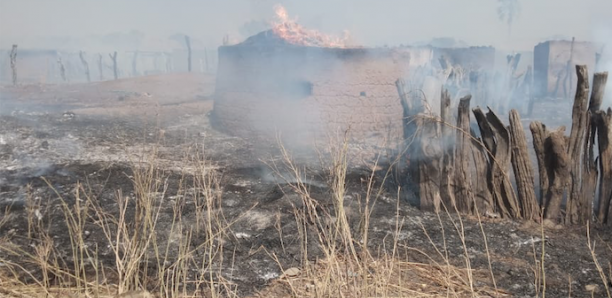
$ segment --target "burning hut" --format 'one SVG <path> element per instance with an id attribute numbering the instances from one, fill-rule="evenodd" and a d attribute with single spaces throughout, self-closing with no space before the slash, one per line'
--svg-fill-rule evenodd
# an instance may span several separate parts
<path id="1" fill-rule="evenodd" d="M 385 48 L 347 48 L 319 46 L 320 39 L 305 41 L 302 45 L 290 42 L 273 29 L 251 37 L 241 44 L 219 47 L 219 61 L 213 117 L 216 126 L 231 134 L 250 138 L 259 137 L 272 140 L 279 133 L 285 138 L 310 141 L 314 138 L 326 137 L 349 130 L 351 138 L 373 140 L 379 144 L 388 140 L 399 140 L 402 133 L 402 109 L 394 81 L 406 74 L 409 63 L 409 52 Z"/>

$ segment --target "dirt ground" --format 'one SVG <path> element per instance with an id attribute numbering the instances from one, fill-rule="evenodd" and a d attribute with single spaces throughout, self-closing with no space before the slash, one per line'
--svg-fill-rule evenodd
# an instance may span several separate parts
<path id="1" fill-rule="evenodd" d="M 159 228 L 171 225 L 173 211 L 182 189 L 194 179 L 195 165 L 188 157 L 197 147 L 220 175 L 221 205 L 224 219 L 232 225 L 222 245 L 226 261 L 218 264 L 220 277 L 235 284 L 241 296 L 256 295 L 277 284 L 283 268 L 300 267 L 302 248 L 294 211 L 304 206 L 293 186 L 297 179 L 281 167 L 275 171 L 271 165 L 279 161 L 277 141 L 272 140 L 267 144 L 253 144 L 246 140 L 226 135 L 212 128 L 208 117 L 213 106 L 214 76 L 199 74 L 174 74 L 85 84 L 0 86 L 0 202 L 1 212 L 0 238 L 34 252 L 37 241 L 28 236 L 28 200 L 33 197 L 39 206 L 36 216 L 52 237 L 56 249 L 69 259 L 71 247 L 70 237 L 66 230 L 62 202 L 75 203 L 80 185 L 85 185 L 102 207 L 116 208 L 116 195 L 135 196 L 133 179 L 137 165 L 147 163 L 146 156 L 155 156 L 155 167 L 163 175 L 166 198 L 161 203 L 161 213 L 157 219 Z M 372 208 L 368 246 L 381 255 L 392 246 L 390 240 L 401 222 L 401 230 L 396 237 L 404 249 L 403 258 L 412 262 L 432 263 L 447 254 L 452 265 L 465 269 L 467 258 L 477 277 L 476 286 L 493 286 L 488 272 L 492 271 L 497 287 L 515 297 L 532 297 L 537 293 L 535 281 L 543 246 L 545 250 L 546 294 L 550 297 L 604 297 L 606 293 L 600 274 L 587 247 L 586 227 L 547 228 L 543 245 L 540 225 L 485 217 L 481 218 L 462 218 L 464 238 L 458 230 L 460 218 L 455 215 L 426 213 L 411 206 L 408 191 L 398 192 L 393 183 L 383 183 L 385 168 L 381 167 L 374 177 L 374 185 L 382 190 Z M 345 210 L 356 235 L 371 173 L 368 167 L 350 166 L 346 179 Z M 320 207 L 333 211 L 328 172 L 310 165 L 301 178 Z M 612 229 L 592 225 L 590 233 L 597 259 L 608 276 L 612 257 Z M 91 222 L 86 222 L 88 233 L 84 241 L 88 247 L 98 247 L 99 260 L 111 267 L 115 260 L 102 231 Z M 200 214 L 192 205 L 181 210 L 183 222 L 195 222 Z M 323 255 L 315 241 L 310 241 L 308 259 L 314 263 Z M 171 231 L 160 228 L 158 242 L 173 241 Z M 195 234 L 191 241 L 194 247 L 206 240 Z M 25 282 L 31 281 L 31 277 L 23 276 Z"/>

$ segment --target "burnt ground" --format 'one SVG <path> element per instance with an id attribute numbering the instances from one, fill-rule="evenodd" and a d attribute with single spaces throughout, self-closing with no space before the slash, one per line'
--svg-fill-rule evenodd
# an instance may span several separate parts
<path id="1" fill-rule="evenodd" d="M 295 178 L 281 166 L 275 170 L 270 165 L 279 163 L 278 146 L 274 140 L 267 144 L 253 144 L 246 140 L 226 135 L 211 128 L 208 115 L 212 108 L 211 94 L 214 90 L 214 76 L 180 74 L 77 85 L 1 87 L 0 92 L 0 173 L 1 239 L 22 246 L 26 252 L 33 253 L 40 240 L 35 233 L 28 238 L 28 217 L 34 203 L 39 226 L 51 236 L 58 255 L 72 262 L 70 235 L 66 231 L 62 201 L 71 206 L 86 193 L 102 208 L 116 214 L 118 196 L 133 198 L 139 196 L 133 184 L 138 171 L 152 164 L 160 187 L 150 189 L 159 200 L 158 241 L 169 245 L 171 254 L 181 248 L 172 244 L 175 231 L 170 230 L 176 205 L 183 204 L 180 211 L 184 223 L 196 222 L 202 214 L 183 200 L 198 191 L 193 189 L 197 167 L 193 157 L 194 150 L 205 156 L 219 177 L 220 204 L 224 219 L 230 227 L 220 245 L 226 261 L 217 264 L 216 274 L 235 285 L 241 295 L 254 294 L 272 284 L 282 273 L 280 268 L 301 267 L 300 235 L 294 211 L 303 208 L 303 200 L 294 192 Z M 534 281 L 542 246 L 540 225 L 492 218 L 481 219 L 488 246 L 488 255 L 478 219 L 463 217 L 465 248 L 455 226 L 461 220 L 457 215 L 425 213 L 412 206 L 409 191 L 402 191 L 398 198 L 396 189 L 382 186 L 384 168 L 374 178 L 376 188 L 383 188 L 372 210 L 369 246 L 378 254 L 390 248 L 397 222 L 403 223 L 396 238 L 407 250 L 403 258 L 413 262 L 433 262 L 417 250 L 440 262 L 445 247 L 451 264 L 464 269 L 466 250 L 472 267 L 481 277 L 475 285 L 492 285 L 488 277 L 490 259 L 497 286 L 513 296 L 528 297 L 537 294 Z M 605 295 L 602 281 L 588 248 L 585 227 L 545 228 L 545 254 L 546 290 L 549 297 L 568 297 L 571 289 L 571 297 L 592 297 L 586 286 L 599 285 L 595 297 Z M 348 170 L 345 208 L 355 236 L 359 233 L 360 213 L 367 190 L 370 170 L 355 163 Z M 321 210 L 333 213 L 329 173 L 311 163 L 301 178 Z M 98 247 L 98 259 L 111 269 L 115 260 L 107 239 L 92 217 L 85 220 L 86 247 Z M 612 235 L 610 228 L 593 226 L 590 239 L 596 240 L 595 252 L 605 271 L 610 270 Z M 311 240 L 308 244 L 309 258 L 313 262 L 322 254 L 316 242 Z M 205 235 L 194 233 L 190 245 L 198 255 L 199 245 L 207 240 Z M 23 275 L 24 282 L 33 282 L 32 276 Z M 12 255 L 11 260 L 18 263 L 24 260 Z"/>

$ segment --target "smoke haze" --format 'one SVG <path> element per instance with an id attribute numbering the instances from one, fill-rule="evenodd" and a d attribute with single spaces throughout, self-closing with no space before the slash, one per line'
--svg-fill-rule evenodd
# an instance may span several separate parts
<path id="1" fill-rule="evenodd" d="M 291 16 L 298 16 L 298 22 L 306 27 L 337 35 L 347 29 L 357 43 L 366 46 L 396 45 L 428 41 L 435 37 L 453 37 L 473 45 L 488 45 L 511 50 L 531 50 L 537 42 L 553 37 L 575 37 L 579 40 L 606 39 L 599 32 L 612 33 L 612 21 L 609 16 L 612 9 L 612 0 L 584 0 L 497 1 L 487 0 L 457 1 L 445 0 L 385 0 L 381 1 L 361 0 L 323 1 L 272 0 L 182 1 L 140 0 L 128 1 L 111 0 L 103 1 L 59 0 L 55 1 L 29 0 L 0 0 L 0 46 L 5 48 L 16 42 L 24 48 L 40 48 L 98 50 L 121 47 L 132 50 L 150 50 L 180 47 L 169 37 L 175 34 L 186 34 L 192 36 L 195 46 L 219 46 L 225 35 L 229 35 L 230 42 L 239 42 L 255 32 L 264 29 L 267 21 L 273 18 L 273 5 L 279 3 L 284 5 Z M 520 3 L 520 10 L 501 18 L 500 12 L 507 8 L 508 3 Z"/>

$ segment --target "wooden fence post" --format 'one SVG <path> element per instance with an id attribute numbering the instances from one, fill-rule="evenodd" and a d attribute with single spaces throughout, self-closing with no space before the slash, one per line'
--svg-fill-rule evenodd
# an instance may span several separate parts
<path id="1" fill-rule="evenodd" d="M 208 51 L 205 47 L 204 51 L 205 57 L 205 65 L 206 73 L 209 73 L 210 71 L 209 66 L 209 62 Z"/>
<path id="2" fill-rule="evenodd" d="M 88 82 L 91 82 L 90 72 L 88 63 L 84 57 L 84 54 L 82 50 L 81 52 L 80 50 L 79 55 L 81 62 L 83 65 L 85 72 L 86 77 Z"/>
<path id="3" fill-rule="evenodd" d="M 117 60 L 117 54 L 116 50 L 113 54 L 109 54 L 109 56 L 111 59 L 113 63 L 113 69 L 114 79 L 117 80 L 118 78 Z"/>
<path id="4" fill-rule="evenodd" d="M 459 130 L 456 135 L 455 168 L 455 178 L 454 176 L 456 207 L 460 212 L 471 213 L 473 212 L 474 199 L 471 182 L 470 163 L 471 146 L 470 123 L 469 111 L 471 96 L 470 94 L 460 99 L 458 109 L 457 126 Z"/>
<path id="5" fill-rule="evenodd" d="M 599 150 L 600 181 L 599 204 L 597 218 L 602 223 L 612 223 L 612 211 L 610 207 L 612 199 L 612 116 L 612 109 L 608 108 L 607 112 L 599 111 L 595 115 L 596 121 L 598 138 Z"/>
<path id="6" fill-rule="evenodd" d="M 546 166 L 546 160 L 545 143 L 549 136 L 549 133 L 545 125 L 538 121 L 534 121 L 530 123 L 530 128 L 532 135 L 534 148 L 537 160 L 539 177 L 539 197 L 540 207 L 543 207 L 545 204 L 545 197 L 549 187 L 549 179 L 548 170 Z"/>
<path id="7" fill-rule="evenodd" d="M 103 57 L 100 53 L 98 56 L 98 60 L 99 76 L 100 81 L 102 81 L 104 80 L 103 71 Z"/>
<path id="8" fill-rule="evenodd" d="M 511 142 L 508 130 L 501 120 L 490 108 L 486 115 L 487 120 L 490 125 L 495 137 L 496 149 L 494 152 L 495 156 L 494 169 L 494 179 L 498 181 L 500 188 L 501 201 L 505 204 L 511 218 L 519 218 L 521 213 L 519 203 L 510 180 L 509 171 L 511 156 Z"/>
<path id="9" fill-rule="evenodd" d="M 501 216 L 509 218 L 516 218 L 520 217 L 520 207 L 517 199 L 509 179 L 508 168 L 510 164 L 511 154 L 510 147 L 511 149 L 510 136 L 508 130 L 495 113 L 490 108 L 486 115 L 477 106 L 473 111 L 481 132 L 483 142 L 489 153 L 489 187 L 495 203 Z"/>
<path id="10" fill-rule="evenodd" d="M 421 105 L 414 105 L 413 98 L 408 98 L 405 89 L 405 84 L 403 80 L 397 79 L 396 85 L 402 106 L 403 112 L 404 146 L 405 151 L 400 160 L 400 164 L 410 164 L 406 172 L 415 175 L 411 175 L 413 182 L 418 184 L 418 194 L 420 202 L 420 209 L 425 210 L 439 212 L 441 198 L 439 182 L 440 182 L 440 172 L 442 157 L 441 141 L 438 134 L 438 120 L 424 114 Z"/>
<path id="11" fill-rule="evenodd" d="M 570 165 L 570 174 L 567 184 L 569 185 L 567 202 L 566 207 L 566 216 L 565 221 L 568 223 L 577 223 L 581 221 L 579 217 L 581 189 L 581 179 L 580 174 L 581 168 L 581 156 L 584 143 L 584 136 L 587 124 L 587 110 L 589 90 L 588 73 L 586 65 L 576 65 L 576 72 L 578 77 L 577 88 L 572 111 L 572 125 L 567 149 Z"/>
<path id="12" fill-rule="evenodd" d="M 584 223 L 590 220 L 593 214 L 593 207 L 597 186 L 598 171 L 594 149 L 595 145 L 595 139 L 597 132 L 597 126 L 595 114 L 601 107 L 608 74 L 607 72 L 594 74 L 592 91 L 589 103 L 589 107 L 586 116 L 586 125 L 582 161 L 582 177 L 578 208 L 578 223 Z"/>
<path id="13" fill-rule="evenodd" d="M 453 165 L 454 161 L 454 145 L 453 136 L 455 130 L 448 125 L 452 125 L 451 102 L 449 91 L 443 88 L 441 95 L 441 109 L 440 114 L 442 122 L 441 128 L 443 157 L 442 162 L 442 172 L 440 178 L 440 189 L 441 201 L 449 208 L 456 205 L 454 189 L 453 185 L 454 169 Z"/>
<path id="14" fill-rule="evenodd" d="M 65 71 L 65 67 L 62 60 L 61 56 L 59 56 L 57 61 L 60 67 L 60 75 L 63 81 L 66 82 L 67 80 L 66 72 Z"/>
<path id="15" fill-rule="evenodd" d="M 192 70 L 192 53 L 191 46 L 190 37 L 186 35 L 185 37 L 185 41 L 188 53 L 188 61 L 187 59 L 188 67 L 188 71 L 191 72 Z"/>
<path id="16" fill-rule="evenodd" d="M 509 117 L 509 129 L 511 144 L 511 161 L 516 181 L 522 218 L 530 220 L 539 219 L 539 210 L 535 194 L 533 170 L 531 164 L 524 131 L 518 111 L 512 108 Z"/>
<path id="17" fill-rule="evenodd" d="M 17 83 L 17 72 L 16 65 L 17 49 L 18 45 L 14 44 L 13 46 L 12 44 L 12 49 L 10 53 L 10 63 L 12 71 L 12 81 L 13 85 L 16 85 Z"/>
<path id="18" fill-rule="evenodd" d="M 544 218 L 556 222 L 559 218 L 561 205 L 565 188 L 566 182 L 569 176 L 570 168 L 570 161 L 566 149 L 566 138 L 564 134 L 565 128 L 563 127 L 553 132 L 551 132 L 545 142 L 545 150 L 547 155 L 546 159 L 547 163 L 547 170 L 549 174 L 549 187 L 547 192 L 544 213 Z"/>
<path id="19" fill-rule="evenodd" d="M 138 52 L 139 51 L 135 51 L 133 54 L 132 65 L 132 76 L 134 77 L 138 76 L 137 66 Z"/>

